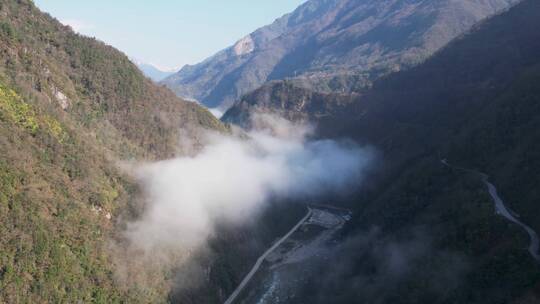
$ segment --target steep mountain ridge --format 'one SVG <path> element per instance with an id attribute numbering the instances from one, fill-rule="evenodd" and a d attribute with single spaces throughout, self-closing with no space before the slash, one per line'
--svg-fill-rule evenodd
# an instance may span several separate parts
<path id="1" fill-rule="evenodd" d="M 178 99 L 168 90 L 153 84 L 150 80 L 146 79 L 133 63 L 123 54 L 99 41 L 73 33 L 70 28 L 61 24 L 47 15 L 40 12 L 28 1 L 13 2 L 9 1 L 2 4 L 1 34 L 4 42 L 0 47 L 3 56 L 0 62 L 0 72 L 8 83 L 19 88 L 40 106 L 81 123 L 99 136 L 104 133 L 103 142 L 109 137 L 118 135 L 116 139 L 135 149 L 142 149 L 144 153 L 165 156 L 175 152 L 177 139 L 175 134 L 180 127 L 201 122 L 210 128 L 221 126 L 210 113 L 196 104 Z M 142 127 L 136 132 L 132 132 L 134 123 Z"/>
<path id="2" fill-rule="evenodd" d="M 294 297 L 293 303 L 343 303 L 360 302 L 393 303 L 537 303 L 540 298 L 540 273 L 537 261 L 526 251 L 530 239 L 520 228 L 496 213 L 492 199 L 479 176 L 445 166 L 440 160 L 446 159 L 453 164 L 487 173 L 509 208 L 536 231 L 540 231 L 537 185 L 540 181 L 537 173 L 540 169 L 539 149 L 540 99 L 540 31 L 540 1 L 526 0 L 509 10 L 478 25 L 469 33 L 456 39 L 425 62 L 408 70 L 391 74 L 375 82 L 372 88 L 356 95 L 315 93 L 284 81 L 271 83 L 247 95 L 224 115 L 225 120 L 246 124 L 249 112 L 258 110 L 283 112 L 291 118 L 312 120 L 318 124 L 319 135 L 325 137 L 346 137 L 361 143 L 375 146 L 380 154 L 379 166 L 364 189 L 360 189 L 356 196 L 343 199 L 342 203 L 355 211 L 347 232 L 340 237 L 343 242 L 328 258 L 313 262 L 317 270 Z"/>
<path id="3" fill-rule="evenodd" d="M 332 197 L 333 202 L 354 209 L 354 216 L 336 241 L 346 240 L 316 265 L 313 275 L 288 303 L 348 303 L 361 301 L 379 303 L 538 303 L 540 298 L 540 270 L 527 251 L 527 235 L 494 213 L 493 204 L 479 178 L 456 171 L 441 164 L 441 158 L 447 158 L 453 163 L 487 172 L 503 198 L 522 220 L 540 232 L 539 192 L 540 114 L 540 1 L 526 0 L 513 9 L 476 27 L 472 33 L 456 40 L 421 65 L 386 77 L 361 94 L 323 93 L 297 87 L 295 80 L 271 82 L 244 97 L 225 117 L 242 122 L 253 108 L 277 110 L 291 118 L 317 121 L 322 137 L 346 137 L 376 146 L 382 160 L 377 171 L 355 197 Z M 222 302 L 261 250 L 305 211 L 298 205 L 273 206 L 271 217 L 265 217 L 247 230 L 223 229 L 208 242 L 217 256 L 202 256 L 205 282 L 199 289 L 175 291 L 166 299 L 170 281 L 156 276 L 148 286 L 123 286 L 113 274 L 113 262 L 107 249 L 121 214 L 137 213 L 132 199 L 138 191 L 135 183 L 117 169 L 117 159 L 163 159 L 177 153 L 178 130 L 204 127 L 226 132 L 226 128 L 201 107 L 175 98 L 168 90 L 154 86 L 122 54 L 94 40 L 78 36 L 37 10 L 29 0 L 0 2 L 0 240 L 0 302 L 54 302 L 135 303 L 175 302 L 190 303 Z M 253 39 L 247 38 L 232 50 L 244 57 L 256 51 Z M 307 10 L 301 18 L 315 18 L 319 12 Z M 187 266 L 176 271 L 192 274 Z"/>
<path id="4" fill-rule="evenodd" d="M 141 199 L 136 182 L 120 170 L 118 164 L 119 160 L 147 160 L 167 158 L 180 152 L 179 131 L 203 128 L 226 132 L 225 127 L 206 110 L 195 104 L 180 99 L 167 89 L 154 85 L 120 52 L 96 40 L 78 35 L 48 15 L 40 12 L 30 0 L 0 1 L 0 303 L 85 302 L 89 303 L 164 302 L 169 288 L 165 276 L 155 278 L 156 284 L 143 289 L 138 286 L 127 286 L 115 277 L 115 266 L 110 247 L 122 224 L 121 217 L 136 216 Z M 197 132 L 188 132 L 192 137 L 195 142 Z"/>
<path id="5" fill-rule="evenodd" d="M 222 121 L 248 128 L 250 127 L 252 113 L 270 113 L 277 114 L 292 121 L 317 121 L 326 117 L 335 115 L 339 113 L 348 105 L 356 100 L 361 94 L 347 93 L 330 93 L 318 92 L 297 86 L 293 81 L 285 80 L 268 82 L 259 88 L 245 95 L 228 110 L 224 114 L 221 119 Z"/>
<path id="6" fill-rule="evenodd" d="M 451 40 L 466 31 L 477 22 L 518 2 L 517 0 L 459 1 L 438 0 L 434 1 L 413 1 L 391 0 L 382 1 L 324 0 L 310 0 L 293 12 L 275 21 L 272 25 L 259 29 L 241 40 L 237 44 L 194 66 L 188 66 L 162 82 L 179 95 L 196 99 L 210 107 L 220 106 L 226 108 L 243 95 L 270 80 L 293 78 L 297 85 L 325 92 L 340 90 L 348 91 L 366 87 L 375 79 L 390 72 L 409 67 L 424 60 Z"/>
<path id="7" fill-rule="evenodd" d="M 380 149 L 385 162 L 374 182 L 378 185 L 361 192 L 355 201 L 349 202 L 356 211 L 350 234 L 353 238 L 333 256 L 340 263 L 331 267 L 321 266 L 320 271 L 328 280 L 308 282 L 302 301 L 321 303 L 345 303 L 375 299 L 380 303 L 443 303 L 535 303 L 539 301 L 540 272 L 537 263 L 526 250 L 529 240 L 525 233 L 496 213 L 486 187 L 477 175 L 447 168 L 440 161 L 444 158 L 463 167 L 477 169 L 490 175 L 490 181 L 497 186 L 500 195 L 520 219 L 539 231 L 538 195 L 539 145 L 540 33 L 534 29 L 540 27 L 540 2 L 528 0 L 480 25 L 470 34 L 456 40 L 425 63 L 377 82 L 372 89 L 348 104 L 340 113 L 321 121 L 320 129 L 330 136 L 345 136 L 375 145 Z M 384 246 L 404 246 L 401 251 L 408 266 L 390 270 L 395 255 L 384 256 Z M 429 247 L 410 254 L 421 247 L 410 240 L 417 238 Z M 403 270 L 407 275 L 395 277 Z"/>

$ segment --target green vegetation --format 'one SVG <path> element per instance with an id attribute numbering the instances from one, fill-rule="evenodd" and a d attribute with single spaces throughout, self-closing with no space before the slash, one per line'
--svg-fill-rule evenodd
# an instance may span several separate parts
<path id="1" fill-rule="evenodd" d="M 8 23 L 2 22 L 0 24 L 0 36 L 4 37 L 6 41 L 10 42 L 14 42 L 18 37 L 17 33 L 16 32 L 12 26 Z"/>
<path id="2" fill-rule="evenodd" d="M 0 219 L 2 232 L 0 238 L 0 301 L 10 303 L 61 302 L 75 302 L 79 301 L 101 303 L 114 302 L 120 300 L 121 292 L 115 288 L 108 258 L 104 249 L 104 239 L 109 232 L 104 214 L 94 214 L 89 203 L 91 197 L 112 192 L 111 186 L 123 191 L 117 175 L 108 176 L 98 170 L 92 170 L 93 165 L 101 162 L 98 156 L 89 157 L 87 153 L 98 152 L 71 138 L 57 120 L 41 114 L 26 103 L 12 90 L 0 84 L 0 137 L 2 141 L 0 165 Z M 74 166 L 81 172 L 76 176 L 69 170 L 69 159 L 75 160 Z M 94 179 L 107 181 L 102 185 L 92 185 L 87 182 Z M 115 204 L 108 202 L 107 208 L 115 208 Z"/>
<path id="3" fill-rule="evenodd" d="M 320 119 L 322 131 L 332 135 L 349 136 L 359 141 L 376 145 L 380 150 L 384 165 L 355 199 L 345 201 L 355 210 L 356 216 L 349 227 L 348 235 L 364 237 L 376 226 L 379 233 L 374 241 L 343 249 L 336 257 L 342 264 L 321 267 L 321 273 L 331 277 L 335 283 L 327 281 L 307 283 L 305 302 L 335 303 L 368 302 L 375 298 L 380 303 L 539 303 L 540 266 L 527 251 L 529 239 L 522 229 L 496 214 L 492 201 L 479 177 L 445 167 L 439 160 L 446 158 L 453 164 L 487 173 L 509 207 L 521 215 L 521 220 L 540 232 L 540 194 L 538 190 L 540 166 L 540 32 L 531 30 L 540 27 L 540 2 L 532 0 L 525 0 L 511 10 L 482 24 L 477 30 L 455 41 L 426 62 L 410 70 L 394 74 L 376 83 L 373 89 L 361 96 L 351 96 L 352 102 L 333 116 Z M 365 248 L 385 248 L 383 244 L 410 244 L 400 252 L 414 251 L 413 255 L 401 262 L 408 265 L 406 275 L 401 277 L 387 274 L 388 262 L 382 252 Z M 423 248 L 412 242 L 421 230 Z"/>
<path id="4" fill-rule="evenodd" d="M 38 115 L 31 105 L 23 101 L 21 97 L 13 90 L 8 88 L 1 84 L 0 85 L 0 120 L 8 119 L 19 126 L 24 128 L 33 135 L 36 135 L 39 130 L 49 134 L 61 143 L 67 138 L 67 135 L 59 121 L 47 115 Z"/>
<path id="5" fill-rule="evenodd" d="M 519 7 L 479 28 L 415 69 L 387 77 L 364 95 L 316 94 L 284 82 L 254 92 L 243 101 L 247 109 L 255 99 L 270 95 L 269 106 L 279 105 L 294 118 L 316 118 L 325 136 L 348 136 L 380 147 L 385 164 L 368 186 L 343 202 L 355 210 L 355 220 L 346 228 L 347 235 L 360 236 L 377 226 L 379 231 L 373 244 L 336 253 L 339 265 L 321 266 L 322 278 L 330 273 L 341 280 L 308 283 L 306 299 L 320 300 L 318 290 L 324 290 L 326 295 L 338 295 L 343 303 L 378 297 L 381 303 L 480 303 L 537 302 L 540 277 L 537 266 L 525 250 L 527 239 L 521 230 L 494 214 L 493 206 L 483 184 L 476 177 L 441 166 L 439 157 L 447 157 L 454 163 L 490 173 L 501 194 L 526 222 L 540 232 L 539 182 L 540 120 L 538 115 L 540 70 L 540 32 L 529 30 L 540 28 L 539 2 L 527 0 Z M 150 83 L 122 53 L 96 40 L 79 36 L 49 16 L 40 12 L 30 0 L 10 0 L 0 2 L 0 215 L 0 303 L 165 303 L 174 272 L 157 273 L 150 285 L 126 285 L 115 277 L 115 257 L 109 247 L 123 225 L 121 218 L 138 214 L 137 185 L 116 167 L 118 160 L 162 159 L 174 155 L 178 148 L 178 129 L 195 130 L 202 127 L 224 132 L 228 130 L 206 110 L 177 98 L 168 90 Z M 224 227 L 210 241 L 211 255 L 200 254 L 201 265 L 209 270 L 207 284 L 189 292 L 170 293 L 168 300 L 190 303 L 220 302 L 235 286 L 255 258 L 279 232 L 285 231 L 305 210 L 297 205 L 276 206 L 259 222 L 247 227 Z M 429 247 L 415 252 L 406 277 L 388 281 L 380 264 L 380 244 L 406 244 L 420 229 Z M 331 88 L 343 86 L 336 82 Z"/>
<path id="6" fill-rule="evenodd" d="M 137 214 L 135 194 L 139 192 L 134 182 L 117 169 L 118 160 L 143 159 L 160 159 L 172 156 L 178 149 L 178 130 L 183 127 L 228 130 L 207 111 L 194 104 L 178 99 L 169 90 L 156 86 L 143 76 L 125 55 L 97 40 L 80 36 L 36 8 L 31 0 L 9 0 L 0 2 L 0 177 L 0 303 L 159 303 L 167 299 L 167 286 L 165 274 L 155 278 L 155 287 L 145 289 L 127 285 L 115 278 L 114 257 L 109 247 L 122 226 L 121 215 Z"/>
<path id="7" fill-rule="evenodd" d="M 127 158 L 162 158 L 171 156 L 178 148 L 177 130 L 182 127 L 195 126 L 226 131 L 225 127 L 207 111 L 195 104 L 180 100 L 169 90 L 155 85 L 140 72 L 125 55 L 99 41 L 76 34 L 49 16 L 40 12 L 29 0 L 7 1 L 2 7 L 1 12 L 7 16 L 3 22 L 0 49 L 0 53 L 4 54 L 0 60 L 0 77 L 5 77 L 5 83 L 21 89 L 22 96 L 30 103 L 36 103 L 37 107 L 54 117 L 59 114 L 61 102 L 58 97 L 59 92 L 67 98 L 64 111 L 73 125 L 82 125 L 87 133 L 95 133 L 100 143 L 120 156 Z"/>
<path id="8" fill-rule="evenodd" d="M 2 111 L 2 115 L 10 119 L 17 124 L 27 129 L 33 134 L 35 134 L 39 128 L 35 115 L 28 104 L 24 103 L 21 99 L 13 90 L 9 90 L 4 87 L 0 86 L 0 108 Z"/>
<path id="9" fill-rule="evenodd" d="M 360 95 L 331 94 L 326 96 L 282 83 L 269 85 L 250 94 L 225 115 L 226 119 L 241 123 L 252 108 L 259 106 L 273 110 L 285 110 L 287 114 L 302 116 L 318 122 L 319 134 L 330 137 L 347 137 L 378 148 L 380 160 L 371 176 L 355 196 L 341 200 L 356 212 L 343 237 L 348 242 L 336 251 L 333 262 L 319 266 L 320 273 L 307 283 L 298 303 L 540 303 L 540 267 L 527 250 L 529 239 L 522 229 L 496 214 L 492 201 L 479 177 L 447 168 L 439 161 L 445 157 L 453 164 L 487 173 L 508 206 L 520 215 L 520 219 L 540 233 L 540 131 L 540 32 L 532 29 L 540 28 L 540 1 L 525 0 L 509 11 L 487 21 L 468 34 L 456 40 L 424 63 L 414 68 L 389 75 Z M 395 263 L 399 266 L 396 272 L 389 271 Z M 301 111 L 296 110 L 299 103 L 305 106 Z"/>

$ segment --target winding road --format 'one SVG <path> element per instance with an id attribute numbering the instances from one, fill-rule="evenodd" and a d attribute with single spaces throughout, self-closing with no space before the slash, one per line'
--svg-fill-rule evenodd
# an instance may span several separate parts
<path id="1" fill-rule="evenodd" d="M 473 173 L 479 175 L 484 183 L 487 187 L 489 193 L 495 204 L 497 214 L 501 215 L 510 221 L 518 225 L 526 231 L 529 236 L 530 240 L 530 244 L 528 250 L 532 257 L 538 261 L 540 261 L 540 256 L 539 252 L 540 246 L 540 240 L 537 233 L 533 229 L 516 218 L 512 213 L 506 206 L 503 201 L 498 194 L 497 189 L 493 184 L 489 182 L 489 176 L 486 174 L 477 171 L 455 166 L 450 165 L 446 159 L 441 160 L 441 162 L 448 167 L 451 168 L 468 172 Z"/>
<path id="2" fill-rule="evenodd" d="M 264 253 L 260 256 L 255 264 L 248 274 L 244 278 L 237 288 L 235 290 L 229 297 L 225 302 L 225 304 L 230 304 L 234 302 L 234 301 L 244 288 L 249 282 L 260 267 L 263 262 L 267 257 L 271 253 L 292 235 L 313 213 L 312 209 L 308 207 L 308 211 L 306 215 L 285 235 L 280 239 Z"/>

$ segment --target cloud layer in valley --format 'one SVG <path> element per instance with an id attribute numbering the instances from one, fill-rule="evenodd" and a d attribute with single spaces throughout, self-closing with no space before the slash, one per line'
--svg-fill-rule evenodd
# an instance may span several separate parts
<path id="1" fill-rule="evenodd" d="M 139 251 L 153 257 L 182 252 L 188 254 L 204 245 L 218 223 L 241 223 L 256 216 L 269 198 L 296 198 L 314 200 L 320 195 L 345 191 L 352 185 L 361 182 L 364 173 L 373 158 L 373 151 L 350 143 L 327 140 L 309 140 L 312 130 L 309 126 L 294 124 L 273 116 L 257 115 L 253 124 L 255 128 L 248 132 L 237 132 L 233 135 L 206 134 L 204 148 L 192 156 L 141 165 L 135 171 L 144 188 L 147 204 L 141 217 L 127 226 L 126 235 L 131 244 Z"/>

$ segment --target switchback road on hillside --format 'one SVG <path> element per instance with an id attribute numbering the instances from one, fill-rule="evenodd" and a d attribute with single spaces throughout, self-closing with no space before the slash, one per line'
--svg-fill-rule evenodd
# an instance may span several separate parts
<path id="1" fill-rule="evenodd" d="M 483 182 L 487 187 L 490 195 L 494 202 L 497 214 L 501 215 L 510 221 L 518 225 L 526 231 L 529 236 L 530 240 L 530 244 L 528 250 L 532 257 L 539 261 L 540 261 L 540 256 L 539 252 L 540 242 L 538 235 L 533 229 L 516 218 L 512 213 L 506 206 L 504 202 L 498 194 L 497 189 L 489 180 L 489 176 L 486 174 L 477 171 L 450 165 L 446 159 L 440 160 L 447 167 L 476 174 L 480 176 Z"/>
<path id="2" fill-rule="evenodd" d="M 306 215 L 285 235 L 276 242 L 264 253 L 259 257 L 257 261 L 253 267 L 250 271 L 235 290 L 225 302 L 225 304 L 230 304 L 234 302 L 234 301 L 240 293 L 249 282 L 260 267 L 263 262 L 267 257 L 271 253 L 292 235 L 312 214 L 312 209 L 308 207 L 308 211 Z"/>

